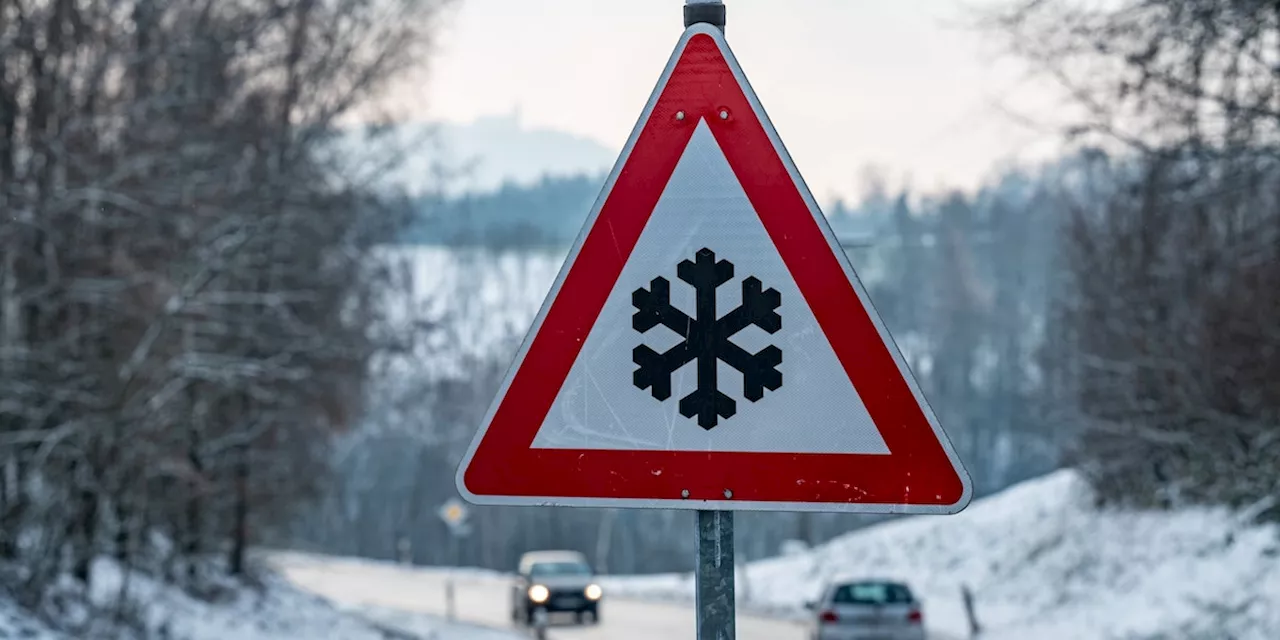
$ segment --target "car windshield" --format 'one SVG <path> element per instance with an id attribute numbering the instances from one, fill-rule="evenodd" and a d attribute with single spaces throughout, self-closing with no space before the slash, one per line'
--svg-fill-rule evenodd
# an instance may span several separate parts
<path id="1" fill-rule="evenodd" d="M 576 562 L 543 562 L 533 564 L 530 570 L 530 575 L 535 576 L 590 575 L 591 571 L 590 567 L 584 563 Z"/>
<path id="2" fill-rule="evenodd" d="M 909 589 L 903 585 L 892 583 L 855 583 L 843 585 L 837 588 L 833 596 L 833 602 L 837 604 L 904 604 L 913 602 L 913 598 Z"/>

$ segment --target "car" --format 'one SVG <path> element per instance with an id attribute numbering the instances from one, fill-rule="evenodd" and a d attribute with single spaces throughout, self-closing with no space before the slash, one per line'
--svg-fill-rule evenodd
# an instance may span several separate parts
<path id="1" fill-rule="evenodd" d="M 922 605 L 907 585 L 898 581 L 878 579 L 836 580 L 827 586 L 818 600 L 807 604 L 813 615 L 810 625 L 811 640 L 924 640 L 926 636 Z"/>
<path id="2" fill-rule="evenodd" d="M 579 624 L 589 621 L 594 624 L 599 622 L 603 590 L 596 581 L 593 570 L 583 554 L 573 551 L 536 551 L 523 554 L 518 563 L 517 574 L 511 595 L 511 617 L 514 622 L 532 626 L 539 609 L 548 614 L 563 612 L 572 613 Z"/>

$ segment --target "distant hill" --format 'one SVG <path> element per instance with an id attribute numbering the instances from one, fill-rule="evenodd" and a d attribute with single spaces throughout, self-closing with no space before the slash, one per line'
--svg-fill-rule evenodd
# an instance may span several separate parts
<path id="1" fill-rule="evenodd" d="M 525 127 L 517 112 L 506 116 L 483 117 L 469 123 L 401 123 L 378 129 L 350 129 L 344 132 L 339 146 L 347 161 L 363 167 L 375 166 L 381 159 L 397 159 L 395 170 L 376 170 L 377 180 L 414 194 L 441 192 L 453 196 L 467 193 L 493 191 L 509 184 L 535 186 L 545 177 L 569 177 L 607 172 L 616 158 L 616 151 L 594 140 L 559 130 Z"/>
<path id="2" fill-rule="evenodd" d="M 558 130 L 524 127 L 517 112 L 504 116 L 483 117 L 466 124 L 401 123 L 379 128 L 354 128 L 343 131 L 334 150 L 355 175 L 369 176 L 373 181 L 406 191 L 416 202 L 420 217 L 400 239 L 407 244 L 510 246 L 565 246 L 576 237 L 616 158 L 616 152 L 594 140 Z M 875 234 L 885 218 L 889 202 L 873 197 L 853 209 L 839 201 L 823 208 L 839 238 L 856 244 Z"/>
<path id="3" fill-rule="evenodd" d="M 616 158 L 618 152 L 592 139 L 553 129 L 524 128 L 517 113 L 501 117 L 485 117 L 468 124 L 444 124 L 439 129 L 441 149 L 447 161 L 458 163 L 465 170 L 458 178 L 458 191 L 476 192 L 498 189 L 508 182 L 530 187 L 545 177 L 565 177 L 608 172 Z"/>

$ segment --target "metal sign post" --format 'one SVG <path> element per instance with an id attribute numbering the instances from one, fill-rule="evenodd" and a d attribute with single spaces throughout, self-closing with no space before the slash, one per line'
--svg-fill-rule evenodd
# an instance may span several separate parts
<path id="1" fill-rule="evenodd" d="M 451 498 L 438 509 L 438 515 L 450 530 L 450 560 L 456 569 L 460 564 L 460 540 L 471 532 L 468 520 L 468 511 L 464 503 L 456 498 Z M 456 603 L 454 577 L 451 571 L 445 583 L 446 619 L 450 621 L 456 620 Z"/>
<path id="2" fill-rule="evenodd" d="M 735 636 L 735 576 L 733 512 L 721 510 L 697 512 L 697 561 L 695 573 L 697 640 L 733 640 Z"/>
<path id="3" fill-rule="evenodd" d="M 451 622 L 456 621 L 456 603 L 454 577 L 454 570 L 459 566 L 458 537 L 457 533 L 451 533 L 450 538 L 450 550 L 452 561 L 454 567 L 450 570 L 445 586 L 446 612 L 446 619 Z"/>
<path id="4" fill-rule="evenodd" d="M 716 27 L 723 33 L 725 29 L 726 15 L 726 10 L 722 0 L 687 0 L 684 9 L 684 24 L 686 28 L 697 23 L 707 23 Z"/>
<path id="5" fill-rule="evenodd" d="M 725 510 L 698 510 L 697 515 L 697 559 L 695 569 L 695 595 L 697 640 L 734 640 L 736 636 L 735 607 L 734 512 Z M 726 10 L 722 0 L 686 0 L 684 11 L 684 24 L 685 28 L 698 23 L 708 23 L 725 32 Z M 731 496 L 730 490 L 726 490 L 726 497 Z"/>

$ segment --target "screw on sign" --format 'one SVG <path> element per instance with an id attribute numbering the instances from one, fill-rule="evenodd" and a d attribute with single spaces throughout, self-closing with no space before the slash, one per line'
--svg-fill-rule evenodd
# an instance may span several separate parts
<path id="1" fill-rule="evenodd" d="M 716 290 L 734 276 L 734 265 L 725 259 L 717 261 L 714 251 L 704 247 L 696 253 L 696 261 L 684 260 L 678 266 L 678 277 L 696 290 L 696 315 L 692 318 L 670 303 L 670 283 L 663 277 L 653 278 L 649 289 L 639 288 L 633 292 L 632 301 L 637 310 L 633 317 L 633 328 L 642 334 L 661 324 L 680 335 L 684 340 L 660 354 L 644 344 L 633 349 L 633 362 L 640 367 L 633 374 L 633 384 L 640 389 L 649 389 L 656 400 L 664 401 L 671 397 L 671 375 L 691 361 L 697 360 L 697 388 L 678 402 L 681 415 L 697 419 L 699 426 L 708 430 L 716 427 L 719 418 L 729 418 L 736 414 L 736 402 L 718 389 L 717 364 L 722 361 L 743 374 L 743 397 L 753 402 L 763 399 L 765 389 L 776 390 L 782 386 L 782 374 L 777 368 L 784 356 L 779 348 L 771 345 L 752 355 L 729 339 L 752 324 L 773 335 L 781 329 L 781 316 L 775 311 L 781 305 L 779 292 L 774 289 L 762 290 L 762 282 L 753 276 L 742 280 L 742 304 L 722 317 L 716 314 Z"/>

